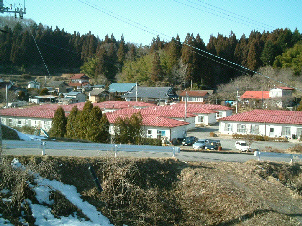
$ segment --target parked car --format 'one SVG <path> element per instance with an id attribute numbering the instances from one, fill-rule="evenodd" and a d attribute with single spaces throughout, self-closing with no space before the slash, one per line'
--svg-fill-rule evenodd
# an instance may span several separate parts
<path id="1" fill-rule="evenodd" d="M 218 150 L 219 146 L 220 148 L 221 146 L 220 140 L 209 140 L 205 147 L 206 150 Z"/>
<path id="2" fill-rule="evenodd" d="M 206 145 L 208 142 L 208 140 L 204 139 L 200 139 L 196 141 L 193 145 L 193 149 L 204 149 Z"/>
<path id="3" fill-rule="evenodd" d="M 185 137 L 183 140 L 182 144 L 185 146 L 191 146 L 195 143 L 196 139 L 196 137 L 192 136 L 188 136 L 190 137 Z"/>
<path id="4" fill-rule="evenodd" d="M 238 140 L 240 141 L 236 141 L 235 144 L 235 148 L 243 152 L 246 152 L 251 150 L 250 146 L 245 142 L 247 141 Z"/>

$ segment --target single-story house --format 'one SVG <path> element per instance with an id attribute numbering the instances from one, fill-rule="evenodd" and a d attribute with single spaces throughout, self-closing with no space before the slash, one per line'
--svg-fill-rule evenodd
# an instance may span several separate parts
<path id="1" fill-rule="evenodd" d="M 209 96 L 210 95 L 208 91 L 204 90 L 188 90 L 190 91 L 183 90 L 179 95 L 179 96 L 181 99 L 181 101 L 193 102 L 205 102 L 206 100 Z"/>
<path id="2" fill-rule="evenodd" d="M 78 73 L 80 74 L 73 74 L 75 75 L 70 78 L 72 84 L 73 83 L 79 83 L 84 84 L 89 83 L 89 79 L 91 79 L 83 73 Z"/>
<path id="3" fill-rule="evenodd" d="M 137 84 L 135 83 L 111 83 L 109 86 L 109 95 L 115 97 L 120 97 L 126 93 L 131 91 L 133 88 L 137 86 Z"/>
<path id="4" fill-rule="evenodd" d="M 22 109 L 18 108 L 8 108 L 6 109 L 1 109 L 0 111 L 1 123 L 10 127 L 17 127 L 28 126 L 38 128 L 47 131 L 51 128 L 52 120 L 55 111 L 51 109 L 44 109 L 26 108 Z"/>
<path id="5" fill-rule="evenodd" d="M 164 108 L 169 109 L 177 109 L 180 111 L 194 114 L 195 116 L 195 125 L 198 126 L 210 125 L 215 124 L 218 120 L 220 118 L 232 115 L 233 111 L 232 108 L 226 106 L 220 105 L 209 104 L 193 103 L 187 103 L 179 102 L 181 103 L 173 104 L 169 105 Z"/>
<path id="6" fill-rule="evenodd" d="M 104 98 L 109 95 L 108 94 L 105 90 L 106 89 L 102 88 L 100 89 L 93 89 L 93 90 L 89 92 L 89 101 L 93 102 L 91 103 L 96 103 L 100 101 L 102 97 L 103 98 Z"/>
<path id="7" fill-rule="evenodd" d="M 28 84 L 27 88 L 29 89 L 32 88 L 36 89 L 40 89 L 40 83 L 36 81 L 32 81 L 28 82 Z"/>
<path id="8" fill-rule="evenodd" d="M 175 98 L 175 94 L 172 87 L 145 87 L 135 86 L 133 89 L 122 96 L 126 101 L 134 101 L 138 100 L 146 102 L 155 102 L 159 103 L 159 105 L 162 103 L 167 104 L 174 96 Z"/>
<path id="9" fill-rule="evenodd" d="M 293 111 L 271 110 L 261 110 L 257 109 L 252 111 L 245 112 L 222 118 L 219 121 L 219 132 L 222 134 L 247 134 L 260 135 L 272 137 L 286 137 L 290 138 L 295 137 L 300 137 L 302 134 L 302 111 Z"/>
<path id="10" fill-rule="evenodd" d="M 150 138 L 155 138 L 162 139 L 164 143 L 164 141 L 172 141 L 172 139 L 182 138 L 186 136 L 187 128 L 190 124 L 190 123 L 186 121 L 182 121 L 175 119 L 171 117 L 162 116 L 158 115 L 148 114 L 149 110 L 145 109 L 137 110 L 139 109 L 124 109 L 118 111 L 106 114 L 107 117 L 110 124 L 109 133 L 114 136 L 114 124 L 116 120 L 120 117 L 124 118 L 127 117 L 131 117 L 132 114 L 140 112 L 142 116 L 142 128 L 144 136 Z"/>
<path id="11" fill-rule="evenodd" d="M 59 100 L 59 102 L 64 103 L 73 103 L 86 102 L 86 95 L 84 93 L 80 92 L 73 91 L 68 93 L 63 93 L 64 97 L 64 98 Z"/>
<path id="12" fill-rule="evenodd" d="M 53 103 L 57 102 L 58 98 L 57 96 L 51 95 L 46 95 L 42 96 L 36 96 L 29 98 L 29 102 L 32 103 L 40 104 L 41 103 Z"/>

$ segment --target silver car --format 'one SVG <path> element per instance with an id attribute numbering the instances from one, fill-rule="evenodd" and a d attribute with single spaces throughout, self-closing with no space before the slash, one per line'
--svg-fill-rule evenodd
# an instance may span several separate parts
<path id="1" fill-rule="evenodd" d="M 208 142 L 206 139 L 200 139 L 196 141 L 193 145 L 193 149 L 204 149 L 206 145 Z"/>

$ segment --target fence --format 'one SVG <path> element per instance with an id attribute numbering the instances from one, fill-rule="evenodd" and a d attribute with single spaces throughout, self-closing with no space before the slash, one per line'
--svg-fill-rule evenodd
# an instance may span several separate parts
<path id="1" fill-rule="evenodd" d="M 170 152 L 173 158 L 176 153 L 180 153 L 180 148 L 172 146 L 160 146 L 142 145 L 112 144 L 90 143 L 67 142 L 45 141 L 16 141 L 4 140 L 3 143 L 3 148 L 8 149 L 15 149 L 19 148 L 26 149 L 40 149 L 42 155 L 47 154 L 47 150 L 65 150 L 69 149 L 78 150 L 86 150 L 109 151 L 114 151 L 116 157 L 119 151 L 130 152 L 138 152 L 142 151 L 149 152 Z"/>

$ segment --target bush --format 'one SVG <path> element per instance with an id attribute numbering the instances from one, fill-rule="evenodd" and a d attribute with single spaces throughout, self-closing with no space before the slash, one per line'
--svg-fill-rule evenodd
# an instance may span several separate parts
<path id="1" fill-rule="evenodd" d="M 162 142 L 161 139 L 147 138 L 143 138 L 142 140 L 142 144 L 145 145 L 161 146 L 162 146 Z"/>
<path id="2" fill-rule="evenodd" d="M 2 139 L 9 140 L 20 140 L 20 139 L 16 131 L 8 127 L 1 124 L 2 134 Z"/>
<path id="3" fill-rule="evenodd" d="M 288 140 L 288 139 L 284 137 L 280 137 L 274 138 L 276 137 L 270 137 L 261 135 L 239 134 L 233 134 L 232 137 L 234 139 L 250 140 L 259 141 L 270 141 L 283 142 L 287 142 Z"/>
<path id="4" fill-rule="evenodd" d="M 13 128 L 22 133 L 34 135 L 36 130 L 36 128 L 34 127 L 30 127 L 32 126 L 24 125 L 26 126 L 18 127 L 13 127 Z"/>

